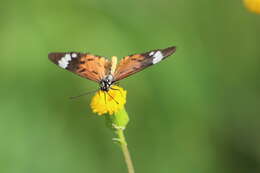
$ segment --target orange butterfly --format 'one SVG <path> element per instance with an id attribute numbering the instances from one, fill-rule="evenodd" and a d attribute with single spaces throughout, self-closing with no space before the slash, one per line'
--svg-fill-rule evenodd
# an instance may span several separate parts
<path id="1" fill-rule="evenodd" d="M 172 55 L 176 50 L 175 46 L 164 49 L 158 49 L 147 52 L 146 53 L 129 55 L 120 60 L 120 61 L 117 65 L 117 60 L 115 56 L 110 60 L 106 58 L 88 53 L 80 53 L 76 52 L 64 53 L 59 52 L 55 53 L 50 53 L 48 56 L 50 60 L 62 68 L 66 69 L 80 76 L 94 81 L 99 83 L 101 90 L 108 92 L 112 84 L 131 75 L 144 69 L 147 67 L 157 63 L 164 59 L 168 56 Z"/>

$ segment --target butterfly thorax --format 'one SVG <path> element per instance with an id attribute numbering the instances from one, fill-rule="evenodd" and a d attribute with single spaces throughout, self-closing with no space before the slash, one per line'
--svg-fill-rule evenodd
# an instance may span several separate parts
<path id="1" fill-rule="evenodd" d="M 99 84 L 100 84 L 100 90 L 108 92 L 110 88 L 114 81 L 113 80 L 113 76 L 110 74 L 108 75 L 102 79 L 101 80 Z"/>

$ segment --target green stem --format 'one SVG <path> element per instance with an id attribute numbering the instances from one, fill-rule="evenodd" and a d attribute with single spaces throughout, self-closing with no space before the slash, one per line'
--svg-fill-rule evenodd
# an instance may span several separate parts
<path id="1" fill-rule="evenodd" d="M 134 169 L 130 155 L 127 145 L 127 143 L 125 139 L 124 132 L 123 134 L 123 129 L 117 129 L 116 132 L 118 136 L 121 148 L 124 156 L 125 162 L 127 166 L 128 170 L 128 173 L 134 173 Z"/>

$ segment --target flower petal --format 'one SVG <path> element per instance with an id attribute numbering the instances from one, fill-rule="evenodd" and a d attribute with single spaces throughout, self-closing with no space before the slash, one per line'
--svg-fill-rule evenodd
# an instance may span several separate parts
<path id="1" fill-rule="evenodd" d="M 126 94 L 127 92 L 122 88 L 118 86 L 114 85 L 113 84 L 108 92 L 107 92 L 100 90 L 94 95 L 91 101 L 91 103 L 90 105 L 93 112 L 98 114 L 99 115 L 107 114 L 107 113 L 111 115 L 117 112 L 123 108 L 126 102 Z"/>

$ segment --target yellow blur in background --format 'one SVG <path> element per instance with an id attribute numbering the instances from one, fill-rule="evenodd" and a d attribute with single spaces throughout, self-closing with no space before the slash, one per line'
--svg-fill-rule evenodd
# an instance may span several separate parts
<path id="1" fill-rule="evenodd" d="M 260 0 L 244 0 L 245 6 L 252 12 L 260 14 Z"/>
<path id="2" fill-rule="evenodd" d="M 0 18 L 1 22 L 0 29 L 1 84 L 0 95 L 0 173 L 88 173 L 107 172 L 119 173 L 127 172 L 118 146 L 112 143 L 113 133 L 105 126 L 104 117 L 94 115 L 89 106 L 92 95 L 72 100 L 67 99 L 75 95 L 98 88 L 97 84 L 77 76 L 58 67 L 47 59 L 48 52 L 65 52 L 72 51 L 87 52 L 108 57 L 115 56 L 121 57 L 132 54 L 175 45 L 177 49 L 176 54 L 157 64 L 120 82 L 121 86 L 127 90 L 128 97 L 126 106 L 130 119 L 126 134 L 133 161 L 137 172 L 182 173 L 237 173 L 260 172 L 260 142 L 259 137 L 260 125 L 260 51 L 259 47 L 260 43 L 260 16 L 249 12 L 242 1 L 168 0 L 140 0 L 127 1 L 77 0 L 37 1 L 30 0 L 26 1 L 1 1 Z"/>

